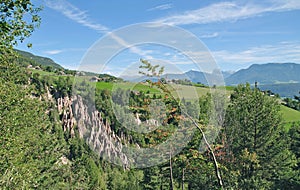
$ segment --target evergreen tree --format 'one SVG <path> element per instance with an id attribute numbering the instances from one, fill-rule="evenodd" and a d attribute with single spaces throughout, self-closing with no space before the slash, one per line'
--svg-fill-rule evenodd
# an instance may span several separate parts
<path id="1" fill-rule="evenodd" d="M 289 131 L 290 138 L 291 144 L 291 150 L 295 155 L 297 160 L 297 164 L 293 169 L 295 170 L 296 174 L 294 177 L 292 181 L 294 183 L 290 186 L 294 187 L 291 189 L 300 189 L 300 124 L 298 121 L 297 123 L 293 123 Z"/>
<path id="2" fill-rule="evenodd" d="M 251 89 L 249 84 L 245 85 L 240 85 L 236 88 L 231 96 L 231 100 L 226 113 L 225 130 L 225 134 L 228 160 L 228 168 L 232 171 L 231 175 L 235 172 L 235 178 L 232 176 L 230 185 L 235 188 L 250 189 L 263 189 L 278 188 L 280 183 L 282 188 L 288 188 L 288 182 L 293 174 L 292 167 L 295 163 L 294 155 L 289 150 L 289 145 L 287 136 L 281 124 L 280 105 L 276 99 L 265 95 L 257 89 Z"/>

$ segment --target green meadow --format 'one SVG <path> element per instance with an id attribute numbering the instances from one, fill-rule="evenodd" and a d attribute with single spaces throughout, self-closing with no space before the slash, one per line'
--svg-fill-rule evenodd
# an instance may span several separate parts
<path id="1" fill-rule="evenodd" d="M 281 111 L 284 122 L 285 120 L 285 125 L 287 129 L 289 129 L 292 123 L 295 122 L 299 122 L 300 120 L 300 112 L 296 110 L 290 108 L 283 105 L 281 107 Z"/>
<path id="2" fill-rule="evenodd" d="M 148 84 L 146 83 L 142 83 L 122 82 L 117 83 L 103 82 L 97 82 L 96 84 L 96 88 L 101 90 L 105 89 L 112 90 L 120 88 L 123 89 L 129 89 L 135 91 L 142 91 L 151 95 L 152 94 L 160 95 L 162 93 L 161 90 L 156 87 L 152 87 Z M 170 90 L 171 94 L 175 96 L 176 97 L 184 98 L 188 100 L 190 99 L 194 99 L 198 97 L 202 96 L 210 92 L 210 88 L 200 87 L 191 86 L 175 84 L 171 84 L 173 85 L 168 85 L 168 89 Z"/>

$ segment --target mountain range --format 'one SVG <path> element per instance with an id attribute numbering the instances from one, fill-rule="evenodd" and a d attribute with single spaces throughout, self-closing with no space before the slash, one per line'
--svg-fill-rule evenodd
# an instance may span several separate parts
<path id="1" fill-rule="evenodd" d="M 162 77 L 166 78 L 170 80 L 175 79 L 187 79 L 195 83 L 201 83 L 207 85 L 208 85 L 208 79 L 211 83 L 212 82 L 214 81 L 215 75 L 218 75 L 218 73 L 216 74 L 206 73 L 194 70 L 191 70 L 182 74 L 166 74 L 162 76 Z M 225 78 L 229 77 L 232 73 L 233 72 L 223 71 L 219 74 L 222 74 L 223 76 L 223 78 Z"/>
<path id="2" fill-rule="evenodd" d="M 250 67 L 246 69 L 242 69 L 236 72 L 232 72 L 222 71 L 222 74 L 226 85 L 230 86 L 234 86 L 240 84 L 248 83 L 253 84 L 256 82 L 261 85 L 281 84 L 292 83 L 300 83 L 300 64 L 292 63 L 268 63 L 266 64 L 254 64 L 250 66 Z M 166 74 L 161 76 L 169 80 L 176 79 L 187 79 L 195 83 L 200 83 L 208 85 L 207 79 L 212 80 L 214 76 L 213 74 L 209 73 L 200 72 L 200 71 L 191 70 L 181 74 Z M 124 78 L 125 80 L 136 81 L 141 81 L 145 78 L 136 76 L 136 77 L 131 76 L 131 78 Z"/>
<path id="3" fill-rule="evenodd" d="M 253 84 L 256 82 L 261 85 L 283 84 L 290 83 L 300 83 L 300 64 L 292 63 L 269 63 L 265 64 L 254 64 L 247 68 L 235 72 L 221 71 L 226 85 L 233 86 L 239 84 L 249 82 L 247 83 Z M 195 83 L 200 83 L 208 85 L 206 77 L 211 81 L 212 81 L 213 74 L 194 70 L 191 70 L 181 74 L 177 74 L 169 73 L 161 76 L 169 80 L 176 79 L 187 79 Z M 55 68 L 64 68 L 56 63 L 51 59 L 46 57 L 37 56 L 25 51 L 15 50 L 24 57 L 28 59 L 32 60 L 41 65 L 47 66 L 51 66 Z M 124 80 L 133 81 L 141 81 L 145 79 L 145 77 L 138 76 L 123 77 Z"/>
<path id="4" fill-rule="evenodd" d="M 225 79 L 227 85 L 237 85 L 237 84 L 249 82 L 250 84 L 254 84 L 256 82 L 263 85 L 269 84 L 292 83 L 300 83 L 300 64 L 292 63 L 268 63 L 266 64 L 254 64 L 250 66 L 250 67 L 246 69 L 242 69 L 234 73 Z"/>

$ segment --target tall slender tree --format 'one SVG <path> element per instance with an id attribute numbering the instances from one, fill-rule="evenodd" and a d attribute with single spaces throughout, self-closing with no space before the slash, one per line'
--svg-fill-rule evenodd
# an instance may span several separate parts
<path id="1" fill-rule="evenodd" d="M 141 62 L 140 69 L 144 69 L 147 71 L 139 71 L 139 73 L 149 77 L 156 77 L 159 79 L 158 82 L 153 82 L 149 80 L 147 81 L 149 82 L 151 86 L 155 86 L 159 88 L 165 95 L 167 101 L 172 102 L 173 102 L 172 106 L 176 105 L 175 106 L 175 107 L 178 111 L 181 105 L 181 102 L 177 100 L 173 97 L 169 87 L 161 81 L 160 77 L 163 73 L 164 71 L 164 67 L 162 66 L 156 65 L 152 65 L 149 61 L 141 59 L 140 60 Z M 222 177 L 220 172 L 219 165 L 216 158 L 214 151 L 207 139 L 206 135 L 204 132 L 203 128 L 198 120 L 196 120 L 188 113 L 183 110 L 181 110 L 182 114 L 185 118 L 186 119 L 191 121 L 194 126 L 198 129 L 206 146 L 209 151 L 212 158 L 213 163 L 215 171 L 215 175 L 218 181 L 218 183 L 221 189 L 224 189 Z M 177 120 L 176 115 L 172 115 L 172 119 L 173 119 Z M 159 69 L 158 71 L 156 70 Z"/>
<path id="2" fill-rule="evenodd" d="M 280 106 L 278 102 L 275 98 L 266 96 L 256 88 L 252 90 L 249 84 L 244 85 L 240 85 L 236 88 L 231 96 L 231 100 L 226 113 L 225 130 L 225 135 L 227 146 L 227 155 L 229 158 L 229 168 L 236 173 L 236 188 L 249 189 L 271 188 L 287 182 L 292 171 L 292 166 L 295 162 L 294 156 L 289 150 L 289 144 L 287 140 L 287 136 L 282 127 L 280 111 Z"/>

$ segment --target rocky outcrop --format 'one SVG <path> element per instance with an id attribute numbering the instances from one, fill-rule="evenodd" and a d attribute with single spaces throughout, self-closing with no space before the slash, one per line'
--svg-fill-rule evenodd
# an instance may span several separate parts
<path id="1" fill-rule="evenodd" d="M 77 131 L 78 130 L 80 138 L 83 138 L 90 147 L 93 150 L 101 157 L 113 163 L 121 165 L 125 168 L 129 165 L 129 161 L 126 155 L 122 151 L 125 145 L 121 143 L 125 140 L 119 137 L 112 131 L 109 123 L 105 122 L 100 112 L 95 109 L 88 107 L 84 102 L 81 96 L 75 96 L 70 98 L 69 97 L 59 98 L 57 100 L 57 107 L 61 118 L 63 130 L 68 133 L 70 138 L 75 137 L 75 126 Z"/>
<path id="2" fill-rule="evenodd" d="M 74 116 L 73 113 L 72 105 L 73 103 L 72 98 L 66 97 L 62 98 L 58 98 L 57 101 L 57 105 L 58 111 L 61 116 L 61 119 L 63 130 L 65 133 L 69 134 L 69 138 L 70 136 L 71 138 L 75 136 L 75 132 L 74 129 L 76 121 Z"/>

